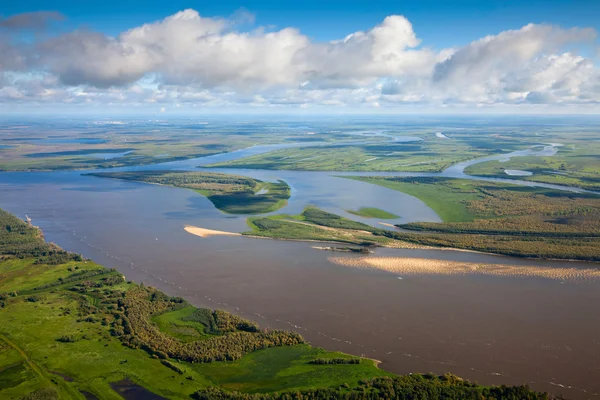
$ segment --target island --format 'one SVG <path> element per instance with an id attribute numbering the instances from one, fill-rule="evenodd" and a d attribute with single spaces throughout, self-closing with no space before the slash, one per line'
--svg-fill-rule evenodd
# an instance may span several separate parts
<path id="1" fill-rule="evenodd" d="M 136 172 L 117 172 L 91 173 L 86 175 L 92 176 L 143 182 L 170 186 L 191 189 L 205 196 L 214 204 L 216 208 L 226 213 L 235 214 L 259 214 L 273 212 L 285 206 L 290 196 L 290 188 L 284 181 L 272 182 L 265 182 L 251 178 L 237 175 L 207 172 L 167 171 L 138 171 Z"/>

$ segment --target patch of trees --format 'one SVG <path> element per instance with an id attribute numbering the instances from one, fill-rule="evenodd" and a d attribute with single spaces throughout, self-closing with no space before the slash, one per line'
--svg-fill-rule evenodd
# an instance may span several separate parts
<path id="1" fill-rule="evenodd" d="M 331 359 L 323 358 L 319 358 L 310 361 L 307 363 L 317 365 L 328 365 L 349 364 L 360 364 L 362 359 L 358 358 L 329 358 Z"/>
<path id="2" fill-rule="evenodd" d="M 116 317 L 113 323 L 112 333 L 128 346 L 134 348 L 141 348 L 162 359 L 171 358 L 189 362 L 200 362 L 229 361 L 241 358 L 245 354 L 261 349 L 278 346 L 288 346 L 304 343 L 304 339 L 297 333 L 275 330 L 254 330 L 255 325 L 243 322 L 238 318 L 221 311 L 212 313 L 216 328 L 221 335 L 193 342 L 183 342 L 171 336 L 160 331 L 151 321 L 151 315 L 165 312 L 181 305 L 161 296 L 153 296 L 157 291 L 153 288 L 137 287 L 129 290 L 124 297 L 118 301 L 119 309 L 123 308 L 124 312 Z"/>
<path id="3" fill-rule="evenodd" d="M 184 374 L 185 372 L 185 370 L 176 365 L 169 361 L 165 359 L 162 359 L 161 362 L 163 365 L 172 370 L 180 374 Z"/>
<path id="4" fill-rule="evenodd" d="M 58 280 L 44 285 L 39 286 L 33 289 L 33 291 L 39 291 L 47 289 L 69 283 L 82 281 L 102 275 L 112 274 L 111 279 L 108 281 L 96 282 L 92 284 L 85 286 L 90 286 L 101 287 L 107 282 L 113 282 L 120 283 L 124 281 L 121 274 L 115 274 L 116 270 L 114 269 L 106 269 L 102 268 L 89 271 L 87 270 L 82 270 L 74 273 L 64 278 L 58 278 Z"/>
<path id="5" fill-rule="evenodd" d="M 455 248 L 494 253 L 517 257 L 552 259 L 582 260 L 591 261 L 600 261 L 600 238 L 561 238 L 526 236 L 463 234 L 446 234 L 442 233 L 416 234 L 393 231 L 379 230 L 375 234 L 407 242 L 428 246 Z"/>
<path id="6" fill-rule="evenodd" d="M 226 333 L 239 331 L 248 332 L 259 332 L 260 330 L 257 324 L 237 316 L 221 310 L 197 309 L 192 314 L 182 319 L 186 321 L 198 322 L 205 326 L 205 333 L 215 335 L 222 335 Z"/>
<path id="7" fill-rule="evenodd" d="M 41 232 L 38 228 L 32 226 L 0 208 L 0 255 L 6 255 L 16 257 L 22 259 L 31 257 L 36 259 L 34 263 L 41 264 L 57 265 L 74 260 L 79 261 L 83 260 L 80 255 L 64 251 L 57 246 L 51 243 L 46 243 Z"/>
<path id="8" fill-rule="evenodd" d="M 263 394 L 251 394 L 235 392 L 229 392 L 214 387 L 200 390 L 191 396 L 197 400 L 328 400 L 332 399 L 353 400 L 372 400 L 385 399 L 408 400 L 422 399 L 437 400 L 549 400 L 548 394 L 533 391 L 527 386 L 512 386 L 484 387 L 474 384 L 452 375 L 437 376 L 432 374 L 424 375 L 409 375 L 393 377 L 380 377 L 360 381 L 358 386 L 353 388 L 343 385 L 337 388 L 325 388 L 300 391 Z"/>
<path id="9" fill-rule="evenodd" d="M 77 336 L 73 335 L 64 335 L 56 339 L 58 342 L 67 343 L 72 343 L 76 342 L 80 340 Z"/>

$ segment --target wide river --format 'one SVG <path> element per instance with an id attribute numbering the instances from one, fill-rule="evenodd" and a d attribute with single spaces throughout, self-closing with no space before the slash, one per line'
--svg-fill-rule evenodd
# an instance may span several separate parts
<path id="1" fill-rule="evenodd" d="M 328 261 L 331 253 L 310 248 L 315 244 L 225 236 L 201 238 L 187 234 L 182 228 L 188 224 L 217 230 L 245 231 L 245 218 L 221 214 L 206 198 L 189 190 L 83 176 L 78 171 L 63 172 L 0 174 L 0 207 L 23 217 L 26 213 L 43 230 L 47 239 L 110 267 L 116 267 L 130 279 L 153 285 L 172 295 L 180 295 L 196 305 L 229 310 L 268 327 L 297 330 L 314 345 L 382 360 L 382 368 L 398 373 L 421 372 L 452 373 L 486 384 L 523 384 L 576 399 L 600 398 L 600 281 L 563 282 L 551 279 L 480 276 L 398 276 L 392 273 L 339 266 Z M 222 171 L 271 180 L 284 179 L 292 186 L 292 199 L 280 212 L 299 213 L 307 203 L 365 222 L 376 223 L 344 212 L 364 206 L 379 207 L 402 217 L 391 222 L 438 221 L 439 217 L 421 201 L 408 195 L 369 184 L 337 177 L 340 173 L 227 169 Z M 377 255 L 510 264 L 534 268 L 553 267 L 595 268 L 595 264 L 526 260 L 456 251 L 379 249 Z M 204 158 L 129 169 L 191 169 L 196 166 L 264 152 L 277 146 L 259 146 L 235 152 Z M 445 172 L 445 176 L 463 176 L 466 163 Z M 547 146 L 539 155 L 552 153 L 554 146 Z M 355 257 L 336 252 L 336 256 Z M 512 179 L 507 181 L 533 185 Z"/>

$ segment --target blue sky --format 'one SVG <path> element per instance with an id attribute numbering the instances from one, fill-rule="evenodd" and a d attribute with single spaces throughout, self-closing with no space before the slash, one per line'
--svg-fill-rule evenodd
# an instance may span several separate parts
<path id="1" fill-rule="evenodd" d="M 218 2 L 172 0 L 168 2 L 64 0 L 46 1 L 7 1 L 0 12 L 0 108 L 39 107 L 119 106 L 146 107 L 162 110 L 215 107 L 249 108 L 360 108 L 367 107 L 400 110 L 430 109 L 489 110 L 596 112 L 600 103 L 600 74 L 597 67 L 600 51 L 597 36 L 600 29 L 600 0 L 382 1 L 322 1 L 222 0 Z M 12 29 L 9 22 L 24 13 L 50 18 L 40 11 L 54 11 L 64 15 L 64 20 L 51 20 L 46 30 Z M 354 33 L 353 38 L 342 45 L 335 41 Z M 252 15 L 253 21 L 239 19 L 241 15 Z M 134 35 L 121 35 L 132 28 Z M 147 31 L 138 28 L 151 23 Z"/>
<path id="2" fill-rule="evenodd" d="M 406 16 L 412 23 L 424 42 L 437 47 L 447 47 L 465 44 L 476 38 L 510 29 L 516 29 L 529 23 L 549 23 L 569 27 L 573 26 L 600 28 L 600 0 L 468 0 L 448 1 L 441 0 L 398 1 L 316 0 L 294 1 L 259 0 L 221 0 L 217 2 L 172 0 L 167 2 L 136 1 L 90 1 L 56 0 L 52 2 L 27 0 L 5 2 L 0 15 L 7 15 L 44 10 L 55 10 L 64 14 L 68 19 L 63 28 L 86 26 L 113 35 L 137 25 L 160 19 L 184 9 L 193 8 L 202 15 L 218 17 L 231 15 L 243 8 L 255 15 L 257 25 L 281 28 L 291 26 L 295 27 L 316 40 L 328 40 L 337 39 L 357 30 L 365 30 L 375 25 L 389 15 L 398 14 Z"/>

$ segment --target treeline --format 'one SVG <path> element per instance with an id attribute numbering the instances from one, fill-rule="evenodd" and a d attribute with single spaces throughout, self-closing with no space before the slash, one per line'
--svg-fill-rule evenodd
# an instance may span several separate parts
<path id="1" fill-rule="evenodd" d="M 493 235 L 527 236 L 550 237 L 600 237 L 600 230 L 594 226 L 590 226 L 588 230 L 581 226 L 584 224 L 572 225 L 569 224 L 569 219 L 563 219 L 560 226 L 555 223 L 549 223 L 533 216 L 519 217 L 507 219 L 481 220 L 476 220 L 472 222 L 450 223 L 440 223 L 418 222 L 396 225 L 401 229 L 424 232 L 459 233 Z"/>
<path id="2" fill-rule="evenodd" d="M 81 261 L 82 259 L 80 255 L 67 252 L 52 243 L 46 243 L 41 232 L 38 228 L 32 226 L 13 215 L 1 209 L 0 210 L 0 255 L 16 257 L 21 259 L 28 258 L 35 258 L 35 263 L 42 264 L 56 265 L 72 261 Z"/>
<path id="3" fill-rule="evenodd" d="M 321 365 L 328 365 L 349 364 L 360 364 L 362 359 L 358 358 L 329 358 L 331 359 L 323 358 L 317 358 L 319 359 L 312 360 L 308 362 L 308 364 Z"/>
<path id="4" fill-rule="evenodd" d="M 235 392 L 228 392 L 218 388 L 210 388 L 201 390 L 193 394 L 192 398 L 199 400 L 329 400 L 333 399 L 350 400 L 373 400 L 384 399 L 407 400 L 425 399 L 430 400 L 549 400 L 548 394 L 533 391 L 527 386 L 512 386 L 484 387 L 474 384 L 452 375 L 437 376 L 432 374 L 420 375 L 420 374 L 390 377 L 381 377 L 360 381 L 357 387 L 351 388 L 345 385 L 335 388 L 312 389 L 302 391 L 262 394 L 250 394 Z"/>
<path id="5" fill-rule="evenodd" d="M 420 234 L 414 234 L 394 231 L 380 230 L 374 234 L 420 245 L 463 249 L 500 254 L 517 257 L 595 261 L 600 261 L 600 238 L 561 238 L 524 236 L 465 234 L 446 234 L 442 233 Z"/>
<path id="6" fill-rule="evenodd" d="M 34 288 L 30 291 L 40 291 L 44 290 L 61 285 L 69 283 L 82 281 L 102 275 L 113 274 L 117 273 L 115 269 L 103 269 L 105 268 L 88 271 L 89 270 L 81 270 L 72 274 L 67 277 L 63 278 L 58 278 L 57 281 L 48 283 Z M 110 285 L 122 282 L 123 280 L 122 275 L 119 275 L 109 280 L 105 280 L 106 283 L 98 282 L 96 287 L 100 287 L 105 284 Z"/>
<path id="7" fill-rule="evenodd" d="M 172 358 L 188 362 L 200 362 L 229 361 L 241 358 L 244 354 L 261 349 L 272 347 L 294 345 L 304 343 L 304 339 L 298 333 L 274 330 L 254 332 L 241 330 L 229 331 L 232 326 L 241 326 L 235 318 L 224 318 L 224 312 L 218 313 L 216 323 L 217 329 L 227 331 L 223 335 L 193 342 L 183 342 L 160 331 L 151 321 L 150 317 L 154 314 L 161 313 L 174 308 L 177 304 L 160 296 L 152 297 L 153 293 L 158 292 L 153 289 L 140 287 L 130 289 L 123 299 L 119 299 L 119 306 L 124 308 L 124 313 L 116 315 L 112 329 L 113 335 L 117 336 L 128 346 L 134 348 L 141 348 L 160 358 Z M 249 330 L 252 323 L 241 325 Z"/>
<path id="8" fill-rule="evenodd" d="M 205 326 L 205 333 L 215 335 L 222 335 L 226 333 L 238 331 L 251 332 L 259 332 L 260 330 L 257 324 L 237 316 L 221 310 L 196 309 L 196 311 L 189 316 L 182 319 L 185 321 L 199 322 Z"/>

